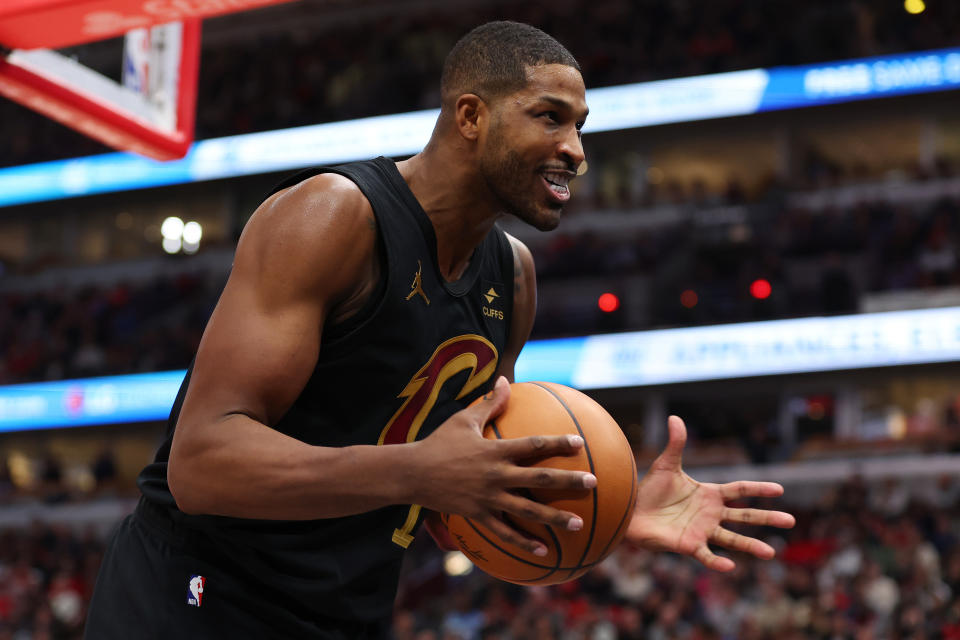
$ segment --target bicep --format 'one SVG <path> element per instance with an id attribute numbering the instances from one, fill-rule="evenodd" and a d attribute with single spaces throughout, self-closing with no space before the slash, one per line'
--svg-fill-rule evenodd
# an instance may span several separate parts
<path id="1" fill-rule="evenodd" d="M 290 197 L 254 214 L 239 243 L 231 275 L 201 340 L 179 423 L 212 424 L 232 414 L 243 414 L 267 425 L 274 425 L 286 413 L 306 384 L 317 362 L 325 317 L 334 303 L 363 274 L 363 261 L 372 255 L 373 233 L 367 226 L 361 210 L 366 202 L 348 196 L 346 204 L 329 198 Z M 369 253 L 362 250 L 369 243 Z"/>
<path id="2" fill-rule="evenodd" d="M 276 423 L 294 401 L 308 379 L 318 354 L 323 320 L 323 306 L 320 301 L 310 302 L 266 293 L 261 279 L 233 273 L 211 317 L 200 344 L 182 414 L 186 418 L 213 421 L 233 413 L 242 413 L 268 425 Z"/>
<path id="3" fill-rule="evenodd" d="M 506 347 L 501 359 L 496 376 L 503 375 L 511 382 L 515 381 L 515 364 L 523 347 L 530 335 L 535 319 L 537 304 L 537 295 L 535 271 L 533 258 L 529 250 L 522 242 L 508 235 L 514 256 L 514 276 L 513 307 L 510 330 Z"/>

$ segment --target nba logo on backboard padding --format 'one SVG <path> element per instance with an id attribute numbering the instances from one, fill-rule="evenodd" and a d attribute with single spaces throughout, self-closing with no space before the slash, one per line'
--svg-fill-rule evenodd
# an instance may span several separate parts
<path id="1" fill-rule="evenodd" d="M 190 578 L 187 602 L 188 605 L 199 607 L 201 606 L 202 599 L 206 578 L 199 575 L 194 575 Z"/>

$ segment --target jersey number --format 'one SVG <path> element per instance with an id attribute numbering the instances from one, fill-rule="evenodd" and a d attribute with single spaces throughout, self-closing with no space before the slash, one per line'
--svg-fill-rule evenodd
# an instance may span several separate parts
<path id="1" fill-rule="evenodd" d="M 425 420 L 435 405 L 442 387 L 451 377 L 465 370 L 470 370 L 469 377 L 456 396 L 458 400 L 488 381 L 497 367 L 498 353 L 493 344 L 482 336 L 469 334 L 447 340 L 438 347 L 428 361 L 413 377 L 398 397 L 406 399 L 383 429 L 378 441 L 378 445 L 400 444 L 414 441 Z M 403 548 L 407 548 L 413 539 L 412 531 L 416 525 L 421 509 L 421 505 L 411 505 L 404 525 L 393 532 L 392 541 Z"/>

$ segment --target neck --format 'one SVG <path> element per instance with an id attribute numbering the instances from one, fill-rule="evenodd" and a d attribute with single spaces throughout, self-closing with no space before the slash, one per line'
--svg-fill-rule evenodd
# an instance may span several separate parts
<path id="1" fill-rule="evenodd" d="M 503 215 L 493 204 L 494 200 L 476 169 L 467 149 L 456 149 L 432 139 L 423 152 L 396 164 L 401 174 L 433 225 L 437 241 L 437 255 L 441 274 L 449 282 L 460 278 L 468 267 L 474 250 L 488 233 L 497 219 Z"/>

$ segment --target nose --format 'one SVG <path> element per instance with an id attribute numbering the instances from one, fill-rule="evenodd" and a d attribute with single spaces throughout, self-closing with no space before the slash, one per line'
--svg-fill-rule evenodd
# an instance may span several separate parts
<path id="1" fill-rule="evenodd" d="M 571 127 L 569 132 L 561 141 L 558 148 L 558 152 L 568 162 L 573 166 L 572 168 L 575 172 L 583 162 L 585 157 L 580 134 L 574 127 Z"/>

